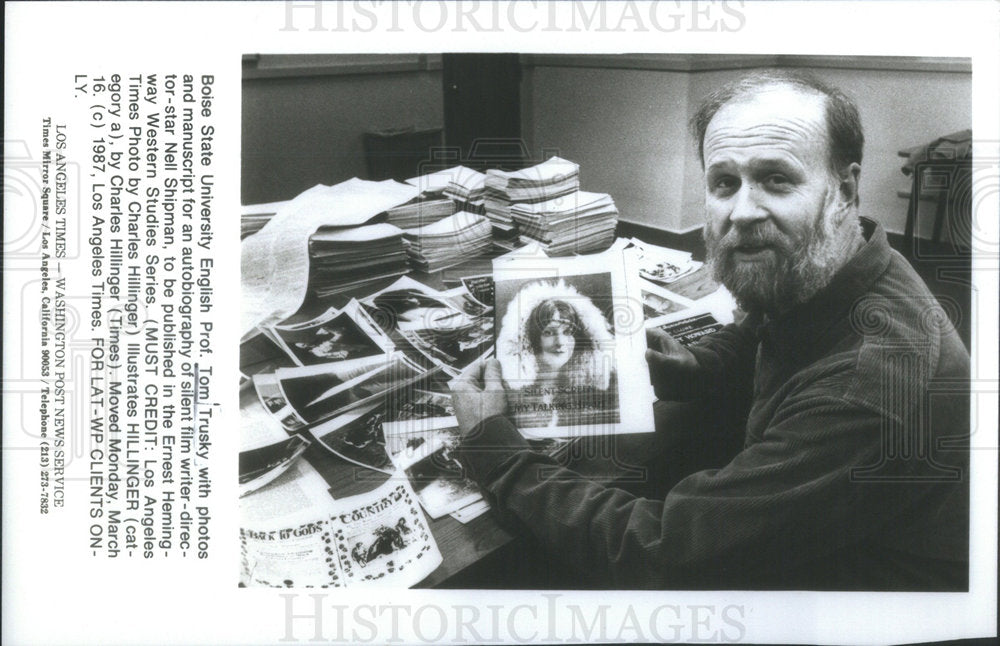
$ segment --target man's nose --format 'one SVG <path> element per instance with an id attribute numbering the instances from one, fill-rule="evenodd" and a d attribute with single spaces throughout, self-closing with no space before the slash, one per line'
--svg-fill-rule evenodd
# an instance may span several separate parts
<path id="1" fill-rule="evenodd" d="M 746 224 L 762 220 L 767 217 L 767 212 L 760 201 L 761 193 L 759 189 L 747 181 L 740 188 L 734 197 L 735 201 L 729 217 L 730 221 L 736 224 Z"/>

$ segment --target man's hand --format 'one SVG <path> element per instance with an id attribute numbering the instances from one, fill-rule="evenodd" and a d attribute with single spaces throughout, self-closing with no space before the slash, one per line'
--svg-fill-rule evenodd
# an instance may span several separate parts
<path id="1" fill-rule="evenodd" d="M 655 395 L 660 399 L 669 400 L 677 399 L 677 384 L 696 378 L 700 366 L 693 354 L 679 342 L 667 333 L 654 328 L 647 330 L 647 349 L 645 354 Z"/>
<path id="2" fill-rule="evenodd" d="M 453 404 L 461 433 L 464 437 L 483 420 L 494 415 L 503 414 L 507 407 L 507 400 L 502 381 L 500 365 L 496 359 L 490 358 L 485 361 L 472 364 L 464 373 L 450 382 Z"/>

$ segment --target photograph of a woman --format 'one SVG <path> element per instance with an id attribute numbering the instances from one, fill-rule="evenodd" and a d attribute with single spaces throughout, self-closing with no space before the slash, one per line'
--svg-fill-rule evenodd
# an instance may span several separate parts
<path id="1" fill-rule="evenodd" d="M 614 330 L 608 318 L 594 302 L 593 294 L 610 294 L 607 275 L 597 274 L 560 279 L 530 280 L 516 287 L 509 284 L 498 286 L 498 302 L 513 293 L 503 312 L 496 341 L 496 353 L 508 393 L 509 411 L 519 428 L 526 429 L 618 423 L 620 419 L 614 353 Z"/>

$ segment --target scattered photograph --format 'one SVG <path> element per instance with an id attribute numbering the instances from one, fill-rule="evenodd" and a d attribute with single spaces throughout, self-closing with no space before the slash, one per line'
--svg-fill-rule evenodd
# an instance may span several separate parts
<path id="1" fill-rule="evenodd" d="M 493 343 L 494 320 L 489 317 L 478 317 L 459 327 L 443 329 L 439 328 L 409 329 L 399 331 L 400 336 L 408 342 L 410 346 L 429 362 L 442 368 L 453 377 L 459 375 L 462 369 L 491 350 Z"/>
<path id="2" fill-rule="evenodd" d="M 362 303 L 368 306 L 367 310 L 376 324 L 386 332 L 427 329 L 447 330 L 467 326 L 471 317 L 450 303 L 443 294 L 405 275 L 388 287 L 364 299 Z"/>
<path id="3" fill-rule="evenodd" d="M 488 307 L 493 307 L 494 303 L 494 282 L 492 274 L 463 277 L 460 279 L 462 284 L 475 300 Z"/>
<path id="4" fill-rule="evenodd" d="M 669 284 L 695 271 L 701 267 L 702 263 L 693 260 L 691 253 L 653 245 L 633 237 L 629 242 L 638 250 L 638 259 L 640 275 L 645 279 L 661 284 Z"/>
<path id="5" fill-rule="evenodd" d="M 375 404 L 342 415 L 311 428 L 309 432 L 323 448 L 354 464 L 385 473 L 392 473 L 392 464 L 386 451 L 386 444 L 382 427 L 384 408 L 382 404 Z"/>
<path id="6" fill-rule="evenodd" d="M 386 415 L 383 426 L 388 442 L 390 437 L 440 429 L 452 428 L 457 426 L 451 395 L 447 393 L 442 393 L 425 390 L 413 390 L 412 394 Z M 390 453 L 398 453 L 390 447 Z"/>
<path id="7" fill-rule="evenodd" d="M 312 321 L 305 325 L 271 327 L 270 332 L 278 341 L 281 346 L 298 365 L 303 366 L 383 355 L 393 350 L 393 343 L 373 324 L 366 323 L 367 314 L 358 306 L 357 301 L 353 301 L 342 311 L 329 310 L 324 318 Z"/>
<path id="8" fill-rule="evenodd" d="M 421 505 L 431 518 L 436 519 L 462 508 L 480 499 L 482 495 L 477 485 L 469 479 L 464 477 L 462 467 L 453 457 L 449 448 L 443 447 L 404 470 L 416 494 Z"/>
<path id="9" fill-rule="evenodd" d="M 435 519 L 458 510 L 482 498 L 481 492 L 476 484 L 464 476 L 464 469 L 453 453 L 460 440 L 458 427 L 451 428 L 421 433 L 402 434 L 395 437 L 395 449 L 400 447 L 400 440 L 404 440 L 401 450 L 393 454 L 393 461 L 406 475 L 424 510 Z"/>
<path id="10" fill-rule="evenodd" d="M 648 320 L 688 309 L 695 305 L 694 301 L 664 288 L 648 280 L 641 280 L 641 289 L 644 318 Z"/>
<path id="11" fill-rule="evenodd" d="M 268 373 L 261 373 L 254 375 L 252 381 L 258 397 L 261 403 L 269 413 L 277 415 L 283 409 L 289 405 L 283 394 L 275 373 L 270 372 Z"/>
<path id="12" fill-rule="evenodd" d="M 240 374 L 248 379 L 259 373 L 272 372 L 280 367 L 286 367 L 295 365 L 295 363 L 277 342 L 259 328 L 255 328 L 244 336 L 240 344 Z"/>
<path id="13" fill-rule="evenodd" d="M 270 483 L 287 470 L 308 448 L 310 441 L 298 435 L 268 445 L 245 451 L 241 451 L 239 455 L 239 496 L 244 496 Z"/>
<path id="14" fill-rule="evenodd" d="M 282 394 L 299 419 L 305 424 L 312 424 L 376 401 L 394 390 L 408 388 L 426 376 L 422 370 L 397 352 L 389 357 L 381 356 L 298 368 L 282 369 L 275 373 Z"/>
<path id="15" fill-rule="evenodd" d="M 396 346 L 426 366 L 441 368 L 452 377 L 457 376 L 464 367 L 491 350 L 493 342 L 493 319 L 479 303 L 473 303 L 471 314 L 453 303 L 454 298 L 404 276 L 388 287 L 361 302 L 374 322 L 391 337 L 398 340 Z"/>
<path id="16" fill-rule="evenodd" d="M 486 305 L 477 300 L 464 286 L 460 285 L 443 293 L 449 300 L 454 305 L 468 315 L 472 317 L 479 317 L 492 313 L 492 305 Z"/>
<path id="17" fill-rule="evenodd" d="M 456 420 L 451 425 L 419 430 L 404 430 L 408 427 L 401 424 L 383 425 L 386 450 L 394 462 L 398 465 L 408 466 L 429 455 L 442 446 L 456 447 L 461 439 Z M 443 420 L 448 419 L 455 420 L 451 418 L 431 418 Z"/>

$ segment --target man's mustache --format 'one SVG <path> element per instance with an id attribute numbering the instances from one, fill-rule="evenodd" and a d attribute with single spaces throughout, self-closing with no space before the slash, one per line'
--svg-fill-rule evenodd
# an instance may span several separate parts
<path id="1" fill-rule="evenodd" d="M 749 225 L 734 225 L 721 237 L 709 243 L 715 256 L 727 255 L 740 248 L 750 248 L 769 247 L 782 252 L 788 252 L 789 243 L 773 223 L 766 222 Z"/>

